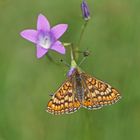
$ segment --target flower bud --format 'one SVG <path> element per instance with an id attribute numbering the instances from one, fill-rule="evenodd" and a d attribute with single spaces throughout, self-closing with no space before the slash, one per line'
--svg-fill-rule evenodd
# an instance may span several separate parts
<path id="1" fill-rule="evenodd" d="M 86 19 L 86 21 L 90 19 L 90 15 L 88 6 L 85 0 L 83 0 L 82 4 L 81 5 L 82 14 L 84 19 L 85 21 Z"/>

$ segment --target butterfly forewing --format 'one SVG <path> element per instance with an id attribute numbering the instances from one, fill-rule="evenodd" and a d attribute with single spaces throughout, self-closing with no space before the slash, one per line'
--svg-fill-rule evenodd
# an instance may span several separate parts
<path id="1" fill-rule="evenodd" d="M 84 94 L 84 99 L 82 103 L 82 106 L 87 108 L 90 109 L 98 109 L 106 105 L 109 105 L 114 103 L 118 101 L 121 97 L 119 93 L 116 89 L 112 87 L 108 84 L 91 76 L 86 74 L 87 73 L 81 73 L 82 78 L 85 85 L 86 86 Z"/>
<path id="2" fill-rule="evenodd" d="M 46 111 L 53 114 L 57 115 L 62 114 L 66 114 L 74 112 L 80 108 L 80 103 L 73 92 L 72 78 L 68 78 L 56 92 L 52 97 L 52 99 L 48 102 L 47 109 Z"/>

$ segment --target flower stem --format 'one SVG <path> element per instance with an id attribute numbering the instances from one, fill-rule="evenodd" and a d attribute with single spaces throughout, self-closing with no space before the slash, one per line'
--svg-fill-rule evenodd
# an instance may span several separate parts
<path id="1" fill-rule="evenodd" d="M 75 48 L 74 45 L 71 43 L 63 43 L 63 44 L 65 47 L 70 46 L 71 48 L 71 59 L 74 60 L 78 60 L 79 55 L 78 54 L 80 45 L 81 47 L 81 42 L 86 28 L 88 23 L 88 20 L 84 21 L 84 23 L 81 28 L 81 31 L 79 39 L 77 44 Z"/>
<path id="2" fill-rule="evenodd" d="M 63 44 L 65 47 L 70 46 L 71 48 L 71 59 L 74 60 L 75 60 L 76 53 L 73 43 L 63 43 Z"/>
<path id="3" fill-rule="evenodd" d="M 87 21 L 85 21 L 81 28 L 81 31 L 78 43 L 78 47 L 80 47 L 83 36 L 88 23 L 88 19 Z"/>
<path id="4" fill-rule="evenodd" d="M 75 60 L 76 52 L 74 47 L 72 43 L 71 45 L 71 60 Z"/>
<path id="5" fill-rule="evenodd" d="M 81 28 L 81 31 L 80 36 L 78 41 L 77 46 L 75 50 L 76 50 L 76 52 L 79 52 L 79 47 L 81 46 L 81 42 L 86 28 L 88 23 L 88 19 L 87 21 L 84 21 L 84 23 Z M 76 56 L 76 60 L 77 60 L 79 56 L 78 53 L 76 53 L 78 54 L 74 56 Z"/>
<path id="6" fill-rule="evenodd" d="M 69 46 L 71 46 L 72 43 L 63 42 L 62 44 L 66 47 Z"/>

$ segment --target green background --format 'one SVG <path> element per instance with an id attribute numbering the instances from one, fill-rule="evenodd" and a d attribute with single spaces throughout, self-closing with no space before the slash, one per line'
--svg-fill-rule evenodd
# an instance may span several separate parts
<path id="1" fill-rule="evenodd" d="M 0 0 L 0 140 L 140 140 L 140 92 L 139 88 L 140 80 L 140 41 L 139 37 L 140 29 L 140 7 L 140 0 L 99 0 L 88 0 L 90 11 L 92 17 L 85 32 L 80 48 L 80 50 L 84 50 L 87 48 L 91 51 L 91 55 L 87 59 L 81 66 L 83 70 L 94 76 L 106 81 L 118 89 L 122 95 L 123 98 L 116 104 L 94 111 L 90 111 L 82 108 L 74 114 L 58 116 L 54 116 L 44 111 L 49 98 L 50 100 L 49 94 L 55 92 L 57 89 L 66 78 L 65 74 L 69 69 L 62 64 L 58 65 L 51 62 L 48 58 L 44 57 L 42 59 L 38 60 L 35 55 L 36 49 L 33 44 L 20 37 L 19 32 L 26 28 L 36 28 L 36 22 L 38 14 L 41 13 L 48 17 L 52 26 L 59 23 L 69 23 L 69 28 L 68 30 L 61 39 L 61 41 L 70 42 L 76 42 L 79 36 L 81 27 L 83 23 L 81 16 L 80 6 L 81 0 Z M 70 63 L 69 50 L 65 57 L 52 51 L 51 54 L 58 62 L 61 57 Z M 80 56 L 79 61 L 83 58 Z"/>

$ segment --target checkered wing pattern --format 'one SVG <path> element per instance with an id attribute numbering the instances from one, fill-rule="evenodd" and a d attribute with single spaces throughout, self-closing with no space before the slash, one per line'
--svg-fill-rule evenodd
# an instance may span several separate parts
<path id="1" fill-rule="evenodd" d="M 91 76 L 86 74 L 87 73 L 81 73 L 82 77 L 82 79 L 83 79 L 86 86 L 84 95 L 84 99 L 82 103 L 82 106 L 89 109 L 98 109 L 106 105 L 110 105 L 118 101 L 121 97 L 119 93 L 116 89 L 112 87 L 108 84 L 95 78 Z"/>
<path id="2" fill-rule="evenodd" d="M 73 92 L 72 80 L 71 79 L 67 79 L 58 90 L 57 90 L 48 103 L 46 111 L 52 114 L 56 115 L 67 114 L 72 113 L 79 109 L 80 107 L 80 103 Z"/>

